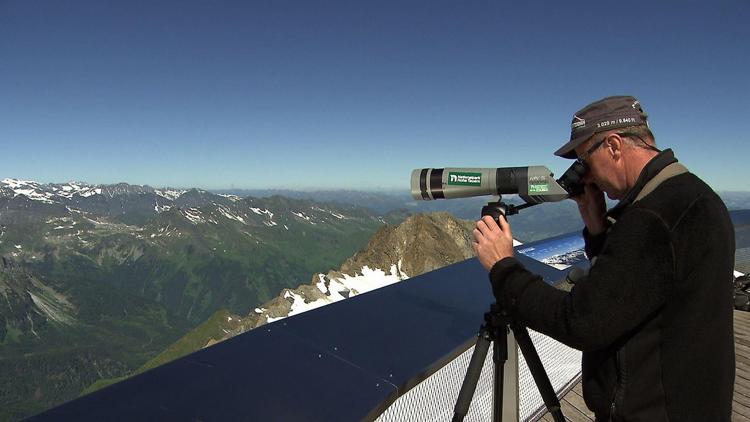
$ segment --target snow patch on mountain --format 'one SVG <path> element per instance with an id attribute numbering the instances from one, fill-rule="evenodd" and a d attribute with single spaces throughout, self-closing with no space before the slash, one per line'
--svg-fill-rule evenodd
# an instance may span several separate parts
<path id="1" fill-rule="evenodd" d="M 181 209 L 180 211 L 183 216 L 194 224 L 202 224 L 206 223 L 206 219 L 205 219 L 200 211 L 196 208 L 190 208 L 188 209 Z"/>
<path id="2" fill-rule="evenodd" d="M 179 198 L 183 194 L 188 191 L 184 190 L 179 190 L 166 188 L 164 189 L 155 189 L 154 192 L 158 195 L 166 199 L 173 201 Z"/>
<path id="3" fill-rule="evenodd" d="M 15 179 L 14 179 L 7 178 L 2 180 L 2 183 L 6 185 L 8 187 L 12 189 L 22 188 L 33 184 L 37 184 L 37 182 L 31 181 L 26 181 Z"/>
<path id="4" fill-rule="evenodd" d="M 291 290 L 287 290 L 283 297 L 291 302 L 291 309 L 288 316 L 299 314 L 331 303 L 331 301 L 320 299 L 306 304 L 305 299 L 302 295 L 296 293 Z M 269 317 L 267 322 L 273 322 L 284 318 L 285 317 L 273 318 Z"/>
<path id="5" fill-rule="evenodd" d="M 315 225 L 316 223 L 312 221 L 311 217 L 306 215 L 302 212 L 298 212 L 292 211 L 291 213 L 297 217 L 302 219 L 310 223 L 311 224 Z"/>
<path id="6" fill-rule="evenodd" d="M 229 219 L 237 221 L 243 224 L 247 224 L 245 220 L 241 217 L 230 212 L 226 207 L 222 206 L 218 205 L 220 206 L 217 206 L 217 210 L 225 217 Z"/>
<path id="7" fill-rule="evenodd" d="M 266 209 L 262 209 L 254 207 L 250 207 L 249 209 L 254 213 L 261 216 L 265 216 L 267 219 L 272 221 L 274 216 L 274 213 Z"/>
<path id="8" fill-rule="evenodd" d="M 168 205 L 159 205 L 157 202 L 154 207 L 154 211 L 158 213 L 161 213 L 166 212 L 172 209 L 172 206 Z"/>
<path id="9" fill-rule="evenodd" d="M 90 196 L 102 194 L 103 191 L 101 187 L 95 186 L 80 182 L 70 182 L 63 184 L 43 184 L 33 181 L 27 181 L 16 179 L 3 179 L 0 183 L 0 187 L 4 187 L 11 190 L 14 194 L 14 196 L 23 195 L 32 200 L 48 203 L 57 203 L 77 197 L 81 197 L 85 198 Z"/>
<path id="10" fill-rule="evenodd" d="M 3 179 L 1 183 L 12 191 L 15 197 L 22 195 L 32 200 L 48 203 L 54 203 L 54 195 L 49 192 L 46 192 L 39 183 L 31 181 L 25 181 L 14 179 Z"/>
<path id="11" fill-rule="evenodd" d="M 343 276 L 330 279 L 324 274 L 317 274 L 319 282 L 314 285 L 324 296 L 311 301 L 301 293 L 286 289 L 283 296 L 292 306 L 287 316 L 271 317 L 265 308 L 256 308 L 255 312 L 266 317 L 266 322 L 270 323 L 281 320 L 289 316 L 300 314 L 329 304 L 350 298 L 359 294 L 365 293 L 408 279 L 408 275 L 398 269 L 400 262 L 398 266 L 394 264 L 388 272 L 378 269 L 372 269 L 366 266 L 362 268 L 361 273 L 354 276 L 343 274 Z"/>
<path id="12" fill-rule="evenodd" d="M 347 217 L 343 215 L 330 210 L 325 209 L 318 207 L 313 207 L 312 209 L 316 211 L 327 213 L 338 219 L 347 219 Z"/>
<path id="13" fill-rule="evenodd" d="M 237 202 L 242 200 L 242 198 L 236 195 L 228 194 L 216 194 L 218 195 L 226 198 L 229 199 L 234 202 Z"/>
<path id="14" fill-rule="evenodd" d="M 88 197 L 102 193 L 102 189 L 94 186 L 79 182 L 68 182 L 70 183 L 59 185 L 48 185 L 54 193 L 60 197 L 70 199 L 77 195 L 83 197 Z"/>
<path id="15" fill-rule="evenodd" d="M 273 219 L 274 215 L 275 214 L 267 209 L 263 209 L 255 207 L 248 207 L 252 212 L 258 215 L 265 217 L 267 219 L 262 223 L 268 227 L 273 227 L 278 225 Z"/>
<path id="16" fill-rule="evenodd" d="M 407 274 L 400 270 L 401 260 L 398 265 L 394 264 L 388 272 L 378 269 L 372 269 L 365 265 L 361 270 L 361 274 L 352 276 L 343 273 L 343 278 L 335 278 L 330 281 L 328 288 L 328 292 L 323 293 L 333 296 L 335 292 L 330 288 L 333 286 L 337 289 L 335 293 L 348 292 L 349 297 L 384 287 L 409 278 Z"/>
<path id="17" fill-rule="evenodd" d="M 73 317 L 69 314 L 72 305 L 60 295 L 57 295 L 56 301 L 45 297 L 41 294 L 36 294 L 30 290 L 27 290 L 28 295 L 31 297 L 32 301 L 38 310 L 49 319 L 56 322 L 67 325 L 72 325 L 75 321 Z"/>

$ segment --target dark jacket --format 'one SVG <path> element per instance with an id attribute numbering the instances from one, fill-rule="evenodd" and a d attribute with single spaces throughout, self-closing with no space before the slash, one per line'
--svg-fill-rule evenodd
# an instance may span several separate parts
<path id="1" fill-rule="evenodd" d="M 597 421 L 730 421 L 735 367 L 734 353 L 732 283 L 734 260 L 734 230 L 725 205 L 705 183 L 689 172 L 666 174 L 680 166 L 669 149 L 653 159 L 644 169 L 635 187 L 608 214 L 611 225 L 605 234 L 593 238 L 584 230 L 587 256 L 593 259 L 589 274 L 568 292 L 553 288 L 525 269 L 513 258 L 502 259 L 492 267 L 490 277 L 496 300 L 522 323 L 583 352 L 583 393 L 587 406 L 596 413 Z"/>

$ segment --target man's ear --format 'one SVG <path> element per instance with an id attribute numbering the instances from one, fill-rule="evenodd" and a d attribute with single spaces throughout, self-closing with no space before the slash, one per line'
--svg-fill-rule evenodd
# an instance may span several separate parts
<path id="1" fill-rule="evenodd" d="M 613 158 L 619 158 L 621 155 L 624 142 L 622 138 L 618 134 L 614 133 L 607 137 L 607 149 Z"/>

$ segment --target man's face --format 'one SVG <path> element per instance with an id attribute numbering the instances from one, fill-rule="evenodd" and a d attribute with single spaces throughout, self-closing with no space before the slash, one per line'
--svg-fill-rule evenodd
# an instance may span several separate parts
<path id="1" fill-rule="evenodd" d="M 620 194 L 619 190 L 615 188 L 615 180 L 616 170 L 610 154 L 608 154 L 609 147 L 608 140 L 609 135 L 604 136 L 600 134 L 594 136 L 576 148 L 575 151 L 578 157 L 583 159 L 591 170 L 585 175 L 583 180 L 587 184 L 593 184 L 598 186 L 600 190 L 604 191 L 610 199 L 620 199 Z"/>

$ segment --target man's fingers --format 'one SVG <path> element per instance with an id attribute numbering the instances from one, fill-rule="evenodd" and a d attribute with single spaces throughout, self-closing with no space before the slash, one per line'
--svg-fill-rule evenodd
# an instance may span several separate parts
<path id="1" fill-rule="evenodd" d="M 504 234 L 505 234 L 510 237 L 512 237 L 512 233 L 510 225 L 507 220 L 505 216 L 501 216 L 498 220 L 499 220 L 500 227 Z"/>
<path id="2" fill-rule="evenodd" d="M 484 236 L 488 235 L 493 231 L 492 227 L 484 217 L 476 222 L 476 229 L 480 231 Z M 494 227 L 497 227 L 496 223 Z"/>
<path id="3" fill-rule="evenodd" d="M 510 226 L 505 217 L 501 215 L 497 222 L 492 216 L 483 216 L 482 219 L 477 222 L 475 231 L 477 230 L 484 236 L 496 237 L 500 233 L 506 237 L 512 238 L 512 234 Z M 476 233 L 474 237 L 478 239 Z"/>
<path id="4" fill-rule="evenodd" d="M 487 224 L 482 220 L 478 220 L 476 223 L 474 231 L 475 236 L 478 240 L 477 233 L 478 231 L 480 234 L 484 234 L 485 232 L 489 232 L 489 228 L 485 225 Z"/>
<path id="5" fill-rule="evenodd" d="M 498 225 L 497 224 L 492 216 L 487 215 L 482 217 L 481 221 L 483 221 L 486 225 L 490 231 L 494 231 L 498 229 Z"/>
<path id="6" fill-rule="evenodd" d="M 504 231 L 507 229 L 505 228 L 509 228 L 509 225 L 505 216 L 500 216 L 497 221 L 498 221 L 499 227 Z"/>
<path id="7" fill-rule="evenodd" d="M 482 232 L 477 228 L 476 227 L 473 231 L 473 235 L 475 240 L 474 244 L 478 244 L 479 241 L 483 236 Z"/>

